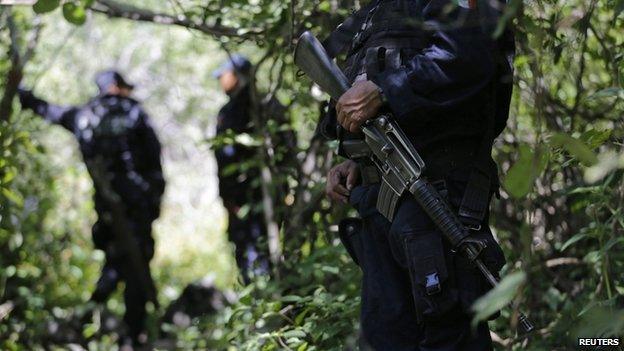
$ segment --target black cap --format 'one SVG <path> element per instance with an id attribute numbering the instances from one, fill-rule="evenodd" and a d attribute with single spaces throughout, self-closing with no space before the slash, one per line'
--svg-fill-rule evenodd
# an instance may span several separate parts
<path id="1" fill-rule="evenodd" d="M 214 78 L 218 78 L 226 72 L 229 71 L 234 71 L 238 73 L 242 74 L 246 76 L 249 75 L 251 68 L 251 62 L 245 57 L 239 54 L 234 54 L 216 70 L 212 73 Z"/>
<path id="2" fill-rule="evenodd" d="M 126 87 L 124 88 L 134 89 L 134 85 L 127 82 L 120 73 L 114 70 L 103 71 L 98 73 L 95 78 L 95 82 L 99 89 L 101 94 L 106 93 L 109 87 L 114 84 L 120 87 Z"/>

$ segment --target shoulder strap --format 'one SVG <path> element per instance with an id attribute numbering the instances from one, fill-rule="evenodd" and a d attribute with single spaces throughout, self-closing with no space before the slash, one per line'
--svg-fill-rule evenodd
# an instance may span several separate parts
<path id="1" fill-rule="evenodd" d="M 496 171 L 492 164 L 491 152 L 494 139 L 495 118 L 496 85 L 491 83 L 488 107 L 486 108 L 487 118 L 487 126 L 478 149 L 475 162 L 470 173 L 467 186 L 462 199 L 458 214 L 459 218 L 465 226 L 472 229 L 479 230 L 482 223 L 488 211 L 493 182 L 492 181 Z"/>
<path id="2" fill-rule="evenodd" d="M 466 227 L 477 230 L 479 229 L 487 213 L 489 206 L 495 168 L 492 164 L 491 155 L 491 147 L 493 143 L 492 133 L 486 133 L 483 138 L 477 155 L 477 159 L 470 174 L 467 186 L 462 199 L 458 214 L 459 218 Z M 487 129 L 493 130 L 492 127 Z"/>
<path id="3" fill-rule="evenodd" d="M 458 215 L 463 223 L 470 228 L 478 228 L 484 220 L 489 208 L 491 192 L 499 186 L 496 165 L 491 156 L 493 142 L 503 129 L 509 109 L 507 105 L 511 95 L 511 82 L 509 82 L 509 89 L 503 89 L 493 80 L 490 84 L 490 95 L 486 110 L 487 116 L 487 126 L 477 153 L 475 163 L 469 177 L 468 183 L 460 206 Z M 510 79 L 504 76 L 512 74 L 507 60 L 505 48 L 497 47 L 495 79 Z M 504 121 L 498 121 L 500 114 L 505 116 Z"/>
<path id="4" fill-rule="evenodd" d="M 329 56 L 333 58 L 347 51 L 351 46 L 355 38 L 367 21 L 369 14 L 376 6 L 377 1 L 361 8 L 360 10 L 356 11 L 337 27 L 322 43 Z"/>

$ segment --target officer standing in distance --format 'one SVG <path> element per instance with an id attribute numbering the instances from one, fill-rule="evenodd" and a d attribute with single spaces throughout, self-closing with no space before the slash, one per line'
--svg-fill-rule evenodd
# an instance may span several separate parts
<path id="1" fill-rule="evenodd" d="M 104 303 L 122 280 L 126 282 L 124 294 L 126 310 L 124 318 L 128 328 L 129 340 L 123 340 L 137 345 L 145 342 L 145 329 L 147 290 L 135 277 L 149 273 L 149 263 L 154 253 L 154 241 L 151 234 L 152 222 L 159 216 L 161 199 L 165 186 L 161 164 L 161 145 L 152 127 L 148 116 L 137 101 L 130 97 L 133 88 L 117 71 L 109 70 L 95 75 L 100 94 L 82 106 L 60 106 L 51 104 L 34 96 L 30 91 L 20 89 L 19 95 L 22 106 L 33 111 L 51 123 L 58 124 L 73 133 L 78 142 L 84 161 L 88 164 L 96 162 L 104 174 L 92 174 L 97 171 L 90 168 L 95 186 L 94 202 L 98 218 L 92 229 L 93 240 L 96 248 L 104 251 L 106 260 L 91 300 L 100 303 Z M 117 247 L 116 237 L 119 224 L 113 214 L 114 208 L 107 195 L 106 191 L 112 191 L 118 196 L 125 208 L 125 220 L 138 249 L 138 254 L 147 272 L 133 272 L 137 267 L 131 265 L 125 249 Z M 110 189 L 103 189 L 97 177 L 108 179 Z"/>
<path id="2" fill-rule="evenodd" d="M 498 187 L 497 167 L 491 157 L 492 142 L 504 127 L 508 116 L 511 91 L 511 68 L 508 59 L 513 52 L 513 38 L 507 31 L 498 40 L 492 37 L 503 4 L 482 1 L 418 0 L 373 0 L 345 21 L 324 43 L 329 54 L 335 57 L 347 49 L 346 73 L 353 86 L 335 103 L 335 110 L 322 121 L 321 128 L 327 136 L 341 141 L 340 154 L 349 158 L 345 143 L 363 139 L 359 129 L 366 121 L 383 113 L 392 114 L 427 165 L 426 175 L 453 208 L 474 237 L 489 243 L 481 257 L 492 272 L 499 272 L 505 261 L 502 251 L 494 239 L 488 226 L 489 202 Z M 349 231 L 346 244 L 363 271 L 361 320 L 363 343 L 376 350 L 491 350 L 492 346 L 487 323 L 480 323 L 474 332 L 470 327 L 472 303 L 489 289 L 489 285 L 464 256 L 455 253 L 424 211 L 412 197 L 402 197 L 391 223 L 377 211 L 376 205 L 380 196 L 380 175 L 373 164 L 359 159 L 345 161 L 331 169 L 327 177 L 326 193 L 334 201 L 352 204 L 359 212 L 362 221 L 342 226 L 341 231 Z"/>
<path id="3" fill-rule="evenodd" d="M 235 258 L 242 277 L 245 284 L 249 283 L 252 276 L 267 274 L 269 270 L 268 252 L 266 246 L 262 241 L 266 239 L 266 226 L 261 207 L 262 197 L 258 182 L 259 170 L 253 164 L 258 155 L 256 148 L 236 143 L 218 147 L 215 152 L 218 167 L 219 187 L 219 194 L 228 213 L 228 238 L 235 246 Z M 216 137 L 221 136 L 229 132 L 234 134 L 253 133 L 251 114 L 251 92 L 249 82 L 252 65 L 248 59 L 235 53 L 218 69 L 212 75 L 219 80 L 221 88 L 228 95 L 229 101 L 220 109 L 217 120 Z"/>

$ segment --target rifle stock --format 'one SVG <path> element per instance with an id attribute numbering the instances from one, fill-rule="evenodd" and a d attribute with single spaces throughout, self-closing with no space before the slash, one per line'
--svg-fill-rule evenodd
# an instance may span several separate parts
<path id="1" fill-rule="evenodd" d="M 321 89 L 329 94 L 336 101 L 349 89 L 350 85 L 347 78 L 341 70 L 328 55 L 322 45 L 310 31 L 306 31 L 299 38 L 294 54 L 294 60 L 296 65 L 315 83 L 320 86 Z"/>

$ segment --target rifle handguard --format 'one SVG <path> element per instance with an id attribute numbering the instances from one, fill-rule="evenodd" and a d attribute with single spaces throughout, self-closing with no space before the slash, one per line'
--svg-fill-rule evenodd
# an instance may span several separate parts
<path id="1" fill-rule="evenodd" d="M 426 179 L 420 178 L 411 186 L 409 190 L 417 201 L 426 212 L 437 227 L 444 233 L 446 238 L 454 249 L 459 248 L 469 236 L 470 234 L 437 191 Z"/>

